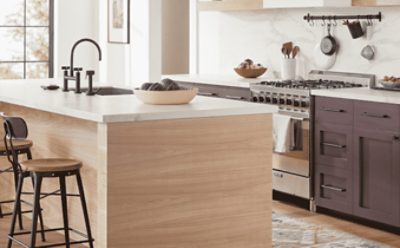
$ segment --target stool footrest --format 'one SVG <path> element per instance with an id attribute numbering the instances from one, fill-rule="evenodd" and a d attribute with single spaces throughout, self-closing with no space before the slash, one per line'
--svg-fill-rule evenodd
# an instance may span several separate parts
<path id="1" fill-rule="evenodd" d="M 70 245 L 82 244 L 83 243 L 93 242 L 94 240 L 95 239 L 89 240 L 87 235 L 77 230 L 72 228 L 68 228 L 69 231 L 74 233 L 84 238 L 84 240 L 76 241 L 72 241 L 71 240 Z M 24 231 L 20 232 L 16 232 L 13 236 L 9 235 L 8 234 L 8 238 L 12 240 L 22 246 L 26 248 L 29 248 L 29 246 L 25 244 L 21 241 L 15 238 L 15 236 L 17 236 L 28 235 L 32 233 L 29 231 Z M 64 246 L 67 244 L 64 242 L 62 243 L 58 243 L 50 244 L 46 245 L 36 246 L 36 248 L 46 248 Z M 45 233 L 50 232 L 64 231 L 64 228 L 50 228 L 52 229 L 47 229 L 43 230 Z M 38 230 L 37 233 L 42 232 L 42 230 Z"/>

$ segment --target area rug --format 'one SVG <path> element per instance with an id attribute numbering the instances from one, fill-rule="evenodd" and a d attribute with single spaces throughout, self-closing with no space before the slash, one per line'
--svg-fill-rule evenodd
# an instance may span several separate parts
<path id="1" fill-rule="evenodd" d="M 273 225 L 273 248 L 301 248 L 305 247 L 314 248 L 391 248 L 389 246 L 372 241 L 361 238 L 351 234 L 317 225 L 294 219 L 294 218 L 278 213 L 273 213 L 272 219 Z"/>

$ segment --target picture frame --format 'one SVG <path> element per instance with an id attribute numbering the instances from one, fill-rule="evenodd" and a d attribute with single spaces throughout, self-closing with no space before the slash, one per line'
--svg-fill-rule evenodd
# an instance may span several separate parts
<path id="1" fill-rule="evenodd" d="M 108 43 L 125 44 L 130 44 L 130 0 L 108 0 Z"/>

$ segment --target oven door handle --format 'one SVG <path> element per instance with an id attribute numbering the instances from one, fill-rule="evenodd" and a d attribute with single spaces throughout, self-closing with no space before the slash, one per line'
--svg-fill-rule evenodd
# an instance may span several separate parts
<path id="1" fill-rule="evenodd" d="M 225 98 L 235 100 L 244 100 L 245 98 L 241 96 L 237 96 L 225 95 Z"/>
<path id="2" fill-rule="evenodd" d="M 341 145 L 329 143 L 323 142 L 320 144 L 322 145 L 335 148 L 341 149 L 345 149 L 346 147 L 346 145 Z"/>
<path id="3" fill-rule="evenodd" d="M 321 188 L 334 191 L 339 192 L 346 192 L 346 189 L 341 188 L 329 185 L 323 185 L 325 184 L 321 185 Z"/>
<path id="4" fill-rule="evenodd" d="M 198 92 L 198 95 L 203 96 L 216 96 L 217 94 L 216 93 L 206 92 Z"/>
<path id="5" fill-rule="evenodd" d="M 325 108 L 322 108 L 322 111 L 329 112 L 341 113 L 345 113 L 346 111 L 342 109 Z"/>

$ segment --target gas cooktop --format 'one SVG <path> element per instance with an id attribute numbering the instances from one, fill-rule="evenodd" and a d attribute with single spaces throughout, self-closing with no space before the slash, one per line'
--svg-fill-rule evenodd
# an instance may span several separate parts
<path id="1" fill-rule="evenodd" d="M 345 88 L 349 88 L 360 87 L 364 86 L 362 84 L 346 82 L 342 81 L 334 80 L 325 80 L 319 79 L 321 80 L 295 80 L 273 81 L 265 81 L 258 83 L 254 84 L 257 85 L 261 85 L 278 88 L 295 89 L 304 89 L 308 90 L 315 89 L 324 89 Z"/>

